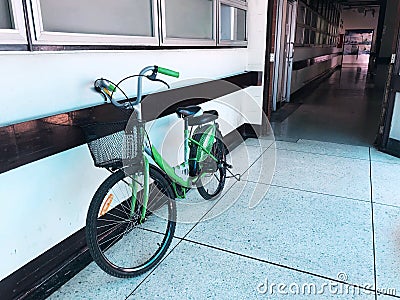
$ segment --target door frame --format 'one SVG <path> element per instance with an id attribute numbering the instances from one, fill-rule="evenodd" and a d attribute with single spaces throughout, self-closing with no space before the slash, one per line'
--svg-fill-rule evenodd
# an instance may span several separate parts
<path id="1" fill-rule="evenodd" d="M 279 71 L 281 59 L 284 59 L 285 54 L 282 51 L 281 46 L 282 44 L 283 26 L 285 26 L 283 19 L 285 3 L 289 0 L 277 0 L 277 8 L 275 29 L 276 33 L 275 41 L 274 58 L 274 70 L 272 80 L 272 111 L 276 111 L 277 109 L 278 95 L 279 85 L 280 69 Z"/>
<path id="2" fill-rule="evenodd" d="M 286 58 L 286 73 L 287 73 L 285 77 L 286 84 L 285 85 L 285 90 L 286 102 L 290 102 L 291 94 L 291 87 L 293 67 L 294 58 L 295 44 L 295 40 L 297 25 L 297 18 L 298 2 L 299 1 L 295 0 L 293 1 L 288 1 L 288 6 L 290 2 L 293 7 L 292 6 L 292 11 L 290 12 L 291 18 L 291 26 L 289 30 L 289 36 L 290 34 L 288 45 L 288 52 Z"/>
<path id="3" fill-rule="evenodd" d="M 400 143 L 396 140 L 391 139 L 390 136 L 393 115 L 394 113 L 395 102 L 397 93 L 400 93 L 400 20 L 397 26 L 397 34 L 395 38 L 398 39 L 392 44 L 394 45 L 392 53 L 396 54 L 396 59 L 394 63 L 391 62 L 389 68 L 389 75 L 387 85 L 385 91 L 385 98 L 387 98 L 386 111 L 385 110 L 385 104 L 383 104 L 383 113 L 384 113 L 382 125 L 383 127 L 380 128 L 380 132 L 381 137 L 378 137 L 377 145 L 379 150 L 400 157 Z"/>
<path id="4" fill-rule="evenodd" d="M 276 18 L 275 27 L 276 35 L 274 43 L 275 44 L 274 55 L 274 63 L 275 61 L 272 83 L 272 97 L 271 101 L 273 111 L 276 111 L 278 102 L 283 102 L 277 97 L 284 94 L 286 98 L 285 102 L 289 102 L 290 98 L 290 90 L 292 71 L 294 48 L 294 43 L 297 21 L 297 10 L 298 0 L 278 0 L 276 7 Z M 288 28 L 286 27 L 289 15 L 292 18 Z M 289 11 L 289 5 L 293 5 L 292 11 Z M 288 42 L 289 35 L 291 41 L 293 38 L 293 43 Z M 287 52 L 284 51 L 286 47 Z"/>

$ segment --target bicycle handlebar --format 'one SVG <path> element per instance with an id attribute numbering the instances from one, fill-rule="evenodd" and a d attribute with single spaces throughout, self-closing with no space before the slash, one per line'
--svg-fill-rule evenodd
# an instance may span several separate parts
<path id="1" fill-rule="evenodd" d="M 137 97 L 136 101 L 132 103 L 130 102 L 123 102 L 121 103 L 113 98 L 112 95 L 116 90 L 118 86 L 116 86 L 108 80 L 102 78 L 98 79 L 94 82 L 94 87 L 97 92 L 102 93 L 106 99 L 106 94 L 111 101 L 113 105 L 118 106 L 116 107 L 132 108 L 140 103 L 142 98 L 142 78 L 146 77 L 151 80 L 155 80 L 157 73 L 160 73 L 169 76 L 177 78 L 179 77 L 179 72 L 174 71 L 169 69 L 156 66 L 150 66 L 143 68 L 140 72 L 138 76 Z M 150 75 L 144 75 L 150 71 L 154 72 Z M 164 82 L 160 80 L 156 81 Z"/>

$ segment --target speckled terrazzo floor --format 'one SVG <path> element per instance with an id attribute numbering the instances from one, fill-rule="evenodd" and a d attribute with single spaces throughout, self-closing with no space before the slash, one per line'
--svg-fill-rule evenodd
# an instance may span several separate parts
<path id="1" fill-rule="evenodd" d="M 237 162 L 235 171 L 243 174 L 244 181 L 238 182 L 229 182 L 224 195 L 204 212 L 203 221 L 190 224 L 178 224 L 174 240 L 169 253 L 155 269 L 148 273 L 134 279 L 119 279 L 108 276 L 92 263 L 52 295 L 48 299 L 381 299 L 388 300 L 397 298 L 392 295 L 378 295 L 377 291 L 400 296 L 400 160 L 376 151 L 368 147 L 303 140 L 297 142 L 248 140 L 230 153 L 233 163 Z M 249 199 L 257 195 L 262 200 L 254 209 L 249 209 Z M 223 212 L 216 217 L 206 217 L 219 210 Z M 275 168 L 274 177 L 269 176 L 271 168 Z"/>

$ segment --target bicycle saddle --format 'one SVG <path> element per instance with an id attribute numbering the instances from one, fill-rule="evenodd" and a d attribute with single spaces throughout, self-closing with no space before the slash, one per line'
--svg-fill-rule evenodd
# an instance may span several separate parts
<path id="1" fill-rule="evenodd" d="M 191 126 L 202 125 L 216 120 L 219 116 L 217 111 L 215 110 L 210 110 L 208 111 L 204 111 L 204 113 L 199 116 L 193 115 L 195 116 L 191 116 L 188 120 L 188 125 Z"/>
<path id="2" fill-rule="evenodd" d="M 202 110 L 201 107 L 195 105 L 191 105 L 191 106 L 177 108 L 176 112 L 178 116 L 178 117 L 183 118 L 191 116 L 199 116 L 202 114 Z"/>

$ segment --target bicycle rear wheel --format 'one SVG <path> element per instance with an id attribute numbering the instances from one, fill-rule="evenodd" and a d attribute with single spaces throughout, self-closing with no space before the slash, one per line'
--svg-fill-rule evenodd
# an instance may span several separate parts
<path id="1" fill-rule="evenodd" d="M 176 222 L 176 209 L 173 191 L 161 172 L 150 167 L 149 203 L 145 221 L 140 222 L 140 218 L 143 196 L 141 192 L 137 193 L 136 207 L 132 208 L 132 183 L 136 181 L 143 182 L 141 174 L 134 171 L 126 173 L 121 169 L 110 176 L 104 181 L 96 192 L 90 205 L 86 222 L 86 237 L 89 250 L 94 260 L 102 270 L 113 276 L 122 278 L 135 277 L 153 268 L 161 259 L 166 252 L 173 238 Z"/>
<path id="2" fill-rule="evenodd" d="M 222 140 L 222 136 L 221 132 L 217 129 L 214 143 L 211 150 L 212 155 L 218 159 L 218 162 L 214 161 L 211 157 L 207 157 L 204 161 L 200 163 L 200 171 L 202 174 L 197 183 L 197 188 L 200 195 L 206 200 L 213 200 L 217 198 L 221 193 L 224 187 L 226 178 L 226 170 L 223 164 L 226 160 L 225 146 Z"/>

